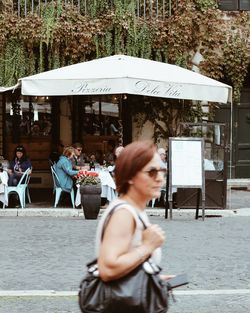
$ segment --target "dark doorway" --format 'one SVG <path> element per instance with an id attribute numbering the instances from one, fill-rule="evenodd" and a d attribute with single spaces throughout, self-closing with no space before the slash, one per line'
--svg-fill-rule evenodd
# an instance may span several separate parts
<path id="1" fill-rule="evenodd" d="M 245 79 L 244 86 L 241 91 L 241 96 L 239 104 L 233 103 L 233 114 L 232 153 L 232 177 L 239 178 L 250 178 L 250 66 L 247 75 Z M 215 121 L 217 122 L 226 123 L 229 127 L 229 135 L 230 133 L 230 105 L 228 104 L 226 105 L 221 105 L 219 109 L 215 112 Z"/>
<path id="2" fill-rule="evenodd" d="M 242 94 L 242 101 L 235 109 L 235 119 L 236 117 L 235 130 L 235 176 L 238 178 L 250 178 L 250 88 L 243 91 Z"/>

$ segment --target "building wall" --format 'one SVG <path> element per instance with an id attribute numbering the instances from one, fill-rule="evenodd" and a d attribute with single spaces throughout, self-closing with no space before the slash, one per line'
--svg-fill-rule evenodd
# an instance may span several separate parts
<path id="1" fill-rule="evenodd" d="M 132 139 L 133 141 L 140 140 L 153 140 L 153 127 L 152 123 L 148 121 L 148 122 L 145 123 L 142 129 L 143 130 L 139 130 L 135 122 L 133 122 L 132 127 Z M 168 139 L 166 138 L 165 140 L 161 138 L 157 143 L 157 147 L 160 148 L 160 147 L 165 148 L 167 147 Z"/>
<path id="2" fill-rule="evenodd" d="M 69 98 L 65 97 L 63 97 L 61 98 L 60 107 L 60 139 L 65 146 L 68 145 L 72 144 L 72 128 L 71 123 L 71 103 L 69 102 Z"/>

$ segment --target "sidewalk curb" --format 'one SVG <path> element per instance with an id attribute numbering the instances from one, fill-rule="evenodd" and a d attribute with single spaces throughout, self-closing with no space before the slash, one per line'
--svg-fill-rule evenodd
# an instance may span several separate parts
<path id="1" fill-rule="evenodd" d="M 14 209 L 8 208 L 6 209 L 0 209 L 0 217 L 80 217 L 84 217 L 82 209 L 64 208 L 34 208 Z M 250 216 L 250 208 L 241 208 L 233 210 L 205 210 L 205 215 L 208 217 L 231 217 L 246 216 Z M 194 217 L 196 209 L 173 209 L 173 218 L 177 216 L 180 217 L 184 216 L 185 217 Z M 158 216 L 165 217 L 165 209 L 161 208 L 153 209 L 149 208 L 145 210 L 149 216 Z M 105 209 L 100 209 L 100 215 L 101 216 Z M 201 209 L 200 212 L 201 215 Z"/>

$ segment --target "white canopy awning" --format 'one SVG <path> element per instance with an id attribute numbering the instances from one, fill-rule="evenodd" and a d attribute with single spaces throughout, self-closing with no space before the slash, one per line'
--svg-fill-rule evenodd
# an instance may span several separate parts
<path id="1" fill-rule="evenodd" d="M 12 91 L 19 86 L 19 83 L 14 86 L 8 87 L 0 87 L 0 93 L 7 92 L 8 91 Z"/>
<path id="2" fill-rule="evenodd" d="M 20 79 L 23 95 L 38 96 L 100 95 L 115 94 L 130 94 L 157 97 L 180 99 L 208 101 L 226 103 L 231 101 L 232 91 L 232 87 L 192 71 L 177 66 L 145 59 L 121 55 L 115 55 L 64 67 Z"/>

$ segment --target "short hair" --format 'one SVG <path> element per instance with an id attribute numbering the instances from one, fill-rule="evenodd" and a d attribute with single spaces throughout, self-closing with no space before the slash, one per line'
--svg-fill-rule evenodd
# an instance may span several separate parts
<path id="1" fill-rule="evenodd" d="M 117 158 L 117 154 L 120 155 L 120 154 L 124 149 L 124 147 L 123 146 L 120 146 L 116 147 L 116 148 L 114 153 Z"/>
<path id="2" fill-rule="evenodd" d="M 159 148 L 157 152 L 158 152 L 159 156 L 161 154 L 166 154 L 166 150 L 163 148 Z"/>
<path id="3" fill-rule="evenodd" d="M 72 147 L 76 149 L 77 148 L 83 148 L 83 145 L 81 143 L 77 142 L 75 143 L 74 144 L 73 142 Z"/>
<path id="4" fill-rule="evenodd" d="M 71 153 L 74 153 L 74 148 L 71 146 L 67 146 L 69 147 L 65 147 L 63 151 L 63 155 L 67 157 L 69 157 L 73 154 Z"/>
<path id="5" fill-rule="evenodd" d="M 16 146 L 16 147 L 14 151 L 13 159 L 14 161 L 16 157 L 16 153 L 18 152 L 21 152 L 22 154 L 21 160 L 23 161 L 27 159 L 26 150 L 23 145 L 20 145 Z"/>
<path id="6" fill-rule="evenodd" d="M 18 152 L 23 152 L 21 153 L 26 154 L 26 151 L 24 147 L 25 146 L 19 145 L 15 148 L 15 153 Z"/>
<path id="7" fill-rule="evenodd" d="M 127 193 L 129 186 L 129 180 L 136 176 L 137 173 L 141 171 L 146 164 L 151 161 L 156 151 L 155 145 L 150 141 L 136 141 L 126 146 L 119 156 L 116 161 L 115 170 L 115 177 L 116 185 L 118 193 L 123 194 Z"/>

